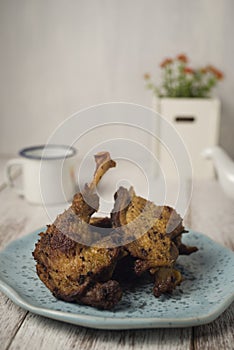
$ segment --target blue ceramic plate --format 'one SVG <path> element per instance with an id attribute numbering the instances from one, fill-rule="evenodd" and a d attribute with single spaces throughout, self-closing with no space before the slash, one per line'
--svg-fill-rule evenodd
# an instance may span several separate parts
<path id="1" fill-rule="evenodd" d="M 102 311 L 86 306 L 60 301 L 54 298 L 49 291 L 39 279 L 35 271 L 35 263 L 32 256 L 35 243 L 38 239 L 38 233 L 42 230 L 37 230 L 31 234 L 13 242 L 6 247 L 4 251 L 0 252 L 0 289 L 15 303 L 25 309 L 40 315 L 78 325 L 103 329 L 124 329 L 170 327 L 183 327 L 199 325 L 210 322 L 219 316 L 231 303 L 234 299 L 234 254 L 230 251 L 203 235 L 192 231 L 184 237 L 184 242 L 198 247 L 199 251 L 190 256 L 181 256 L 178 260 L 178 267 L 183 273 L 185 279 L 181 286 L 175 290 L 172 296 L 163 296 L 157 299 L 152 295 L 152 284 L 135 286 L 135 290 L 126 290 L 121 301 L 113 311 Z"/>

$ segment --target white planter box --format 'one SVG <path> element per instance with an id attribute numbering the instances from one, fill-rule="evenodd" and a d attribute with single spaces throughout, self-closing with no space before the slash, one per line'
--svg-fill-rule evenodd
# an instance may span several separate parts
<path id="1" fill-rule="evenodd" d="M 185 144 L 190 155 L 193 168 L 193 174 L 194 178 L 213 178 L 215 174 L 212 164 L 206 160 L 201 156 L 201 152 L 207 147 L 217 145 L 219 135 L 220 113 L 220 100 L 211 98 L 209 99 L 186 98 L 163 98 L 161 99 L 154 99 L 154 108 L 158 113 L 172 124 L 178 132 Z M 159 156 L 161 166 L 165 174 L 169 178 L 173 178 L 177 176 L 175 165 L 165 148 L 160 145 Z M 163 128 L 161 128 L 160 133 L 163 137 Z"/>

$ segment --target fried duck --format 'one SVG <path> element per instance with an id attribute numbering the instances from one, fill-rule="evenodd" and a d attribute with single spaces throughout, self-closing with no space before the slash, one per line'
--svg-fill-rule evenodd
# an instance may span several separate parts
<path id="1" fill-rule="evenodd" d="M 55 297 L 66 301 L 82 303 L 104 309 L 110 309 L 121 299 L 122 291 L 117 281 L 110 280 L 120 254 L 120 248 L 116 248 L 94 247 L 95 240 L 100 239 L 101 233 L 95 230 L 95 226 L 98 222 L 100 226 L 111 225 L 108 219 L 97 220 L 90 220 L 92 214 L 98 209 L 99 203 L 99 198 L 94 192 L 95 187 L 105 172 L 111 167 L 115 166 L 108 153 L 99 153 L 95 158 L 97 166 L 93 180 L 90 185 L 85 185 L 85 189 L 83 193 L 79 193 L 75 195 L 71 206 L 63 214 L 59 215 L 53 224 L 48 226 L 46 232 L 40 233 L 40 239 L 35 248 L 33 255 L 37 263 L 36 267 L 38 275 L 42 281 L 51 291 Z"/>
<path id="2" fill-rule="evenodd" d="M 126 243 L 124 248 L 135 260 L 134 268 L 136 275 L 140 276 L 143 272 L 148 271 L 153 275 L 155 280 L 154 291 L 154 295 L 157 297 L 164 293 L 170 293 L 175 287 L 181 283 L 182 279 L 180 272 L 175 269 L 174 265 L 178 256 L 180 253 L 189 254 L 197 250 L 197 247 L 188 247 L 181 243 L 181 236 L 185 231 L 183 226 L 181 217 L 177 214 L 175 210 L 167 206 L 157 206 L 153 203 L 141 197 L 137 196 L 132 187 L 129 191 L 121 186 L 115 195 L 115 204 L 111 216 L 113 225 L 118 230 L 124 232 L 123 236 Z"/>
<path id="3" fill-rule="evenodd" d="M 198 249 L 194 247 L 188 247 L 182 243 L 181 236 L 185 231 L 180 217 L 172 208 L 165 206 L 157 206 L 153 203 L 135 194 L 133 188 L 127 189 L 120 187 L 115 194 L 115 203 L 110 218 L 97 218 L 91 217 L 99 208 L 99 199 L 95 191 L 97 184 L 108 169 L 116 165 L 107 151 L 95 155 L 96 167 L 92 183 L 85 185 L 84 192 L 76 194 L 70 207 L 62 214 L 58 216 L 53 224 L 48 226 L 46 232 L 40 233 L 40 239 L 36 245 L 33 255 L 36 261 L 37 274 L 45 285 L 49 288 L 55 297 L 63 300 L 92 306 L 102 309 L 111 309 L 118 303 L 122 296 L 122 290 L 118 281 L 113 279 L 113 276 L 128 275 L 129 279 L 133 276 L 138 279 L 143 273 L 148 272 L 154 279 L 153 293 L 157 297 L 164 293 L 171 293 L 175 287 L 181 283 L 182 279 L 180 272 L 175 269 L 174 265 L 179 254 L 190 254 Z"/>

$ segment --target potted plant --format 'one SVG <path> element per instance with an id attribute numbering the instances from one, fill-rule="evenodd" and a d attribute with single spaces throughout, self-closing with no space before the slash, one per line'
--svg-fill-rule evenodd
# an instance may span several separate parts
<path id="1" fill-rule="evenodd" d="M 162 81 L 161 85 L 156 85 L 148 72 L 144 76 L 146 87 L 153 91 L 153 108 L 165 118 L 172 123 L 183 139 L 187 147 L 191 157 L 195 178 L 210 178 L 214 176 L 214 171 L 211 164 L 205 162 L 201 155 L 202 150 L 208 147 L 214 146 L 218 143 L 220 112 L 220 100 L 211 96 L 212 89 L 223 79 L 223 73 L 212 65 L 208 65 L 204 67 L 192 68 L 188 63 L 188 58 L 185 54 L 181 54 L 174 58 L 167 58 L 162 61 L 160 65 L 162 73 Z M 167 173 L 174 173 L 168 167 L 165 151 L 160 150 L 160 162 L 165 166 Z"/>

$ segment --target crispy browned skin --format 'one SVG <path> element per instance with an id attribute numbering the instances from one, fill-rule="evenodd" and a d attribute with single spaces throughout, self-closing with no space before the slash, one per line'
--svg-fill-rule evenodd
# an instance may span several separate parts
<path id="1" fill-rule="evenodd" d="M 181 281 L 181 274 L 173 268 L 180 251 L 189 254 L 197 249 L 194 247 L 188 247 L 181 243 L 181 235 L 184 231 L 182 220 L 175 210 L 167 206 L 157 206 L 153 203 L 141 197 L 135 195 L 133 189 L 127 190 L 121 186 L 115 195 L 115 203 L 112 215 L 113 225 L 119 230 L 123 231 L 125 235 L 124 239 L 131 242 L 126 245 L 125 249 L 136 259 L 135 264 L 135 274 L 140 275 L 146 270 L 155 275 L 155 282 L 154 293 L 156 297 L 162 294 L 160 293 L 171 292 Z"/>
<path id="2" fill-rule="evenodd" d="M 116 222 L 116 214 L 113 215 L 113 220 L 116 227 L 121 226 L 121 230 L 125 232 L 126 238 L 130 236 L 132 242 L 127 244 L 125 247 L 133 257 L 137 258 L 136 263 L 136 272 L 139 274 L 152 268 L 166 266 L 171 266 L 177 258 L 179 253 L 175 244 L 172 240 L 173 232 L 168 233 L 167 229 L 172 209 L 168 207 L 159 207 L 143 198 L 131 193 L 125 188 L 121 187 L 117 192 L 114 210 L 116 212 L 120 206 L 120 209 L 118 219 Z M 182 231 L 183 231 L 183 227 L 178 219 L 178 221 Z M 178 226 L 174 229 L 178 230 Z M 123 200 L 125 197 L 125 203 Z"/>
<path id="3" fill-rule="evenodd" d="M 36 245 L 33 255 L 37 262 L 36 269 L 39 277 L 55 296 L 66 301 L 72 301 L 89 305 L 104 309 L 112 308 L 121 298 L 122 292 L 118 282 L 110 280 L 120 254 L 120 249 L 90 246 L 101 237 L 101 232 L 96 232 L 95 227 L 91 229 L 89 225 L 91 215 L 98 209 L 99 201 L 98 196 L 92 191 L 106 170 L 115 164 L 107 154 L 101 154 L 98 158 L 99 163 L 94 176 L 94 180 L 90 185 L 86 185 L 84 194 L 78 193 L 74 197 L 71 207 L 62 214 L 58 216 L 54 223 L 47 228 L 46 232 L 41 232 L 39 241 Z M 100 225 L 110 225 L 109 219 L 102 219 Z M 108 162 L 108 166 L 100 161 L 103 155 L 104 163 Z M 90 223 L 95 225 L 95 218 Z"/>
<path id="4" fill-rule="evenodd" d="M 54 225 L 50 225 L 46 232 L 40 234 L 41 238 L 37 244 L 34 253 L 34 257 L 37 262 L 37 273 L 41 279 L 56 297 L 68 301 L 72 301 L 83 302 L 84 297 L 87 305 L 92 305 L 94 298 L 92 298 L 92 302 L 88 303 L 87 293 L 92 296 L 92 290 L 95 290 L 94 286 L 98 281 L 100 287 L 103 282 L 110 280 L 119 255 L 119 248 L 110 249 L 90 247 L 79 244 L 62 233 Z M 121 294 L 116 284 L 114 289 L 111 290 L 117 294 L 112 296 L 113 303 L 111 307 L 113 307 L 116 301 Z M 111 297 L 109 297 L 107 306 L 105 298 L 102 305 L 99 299 L 99 307 L 108 308 L 111 303 Z"/>

